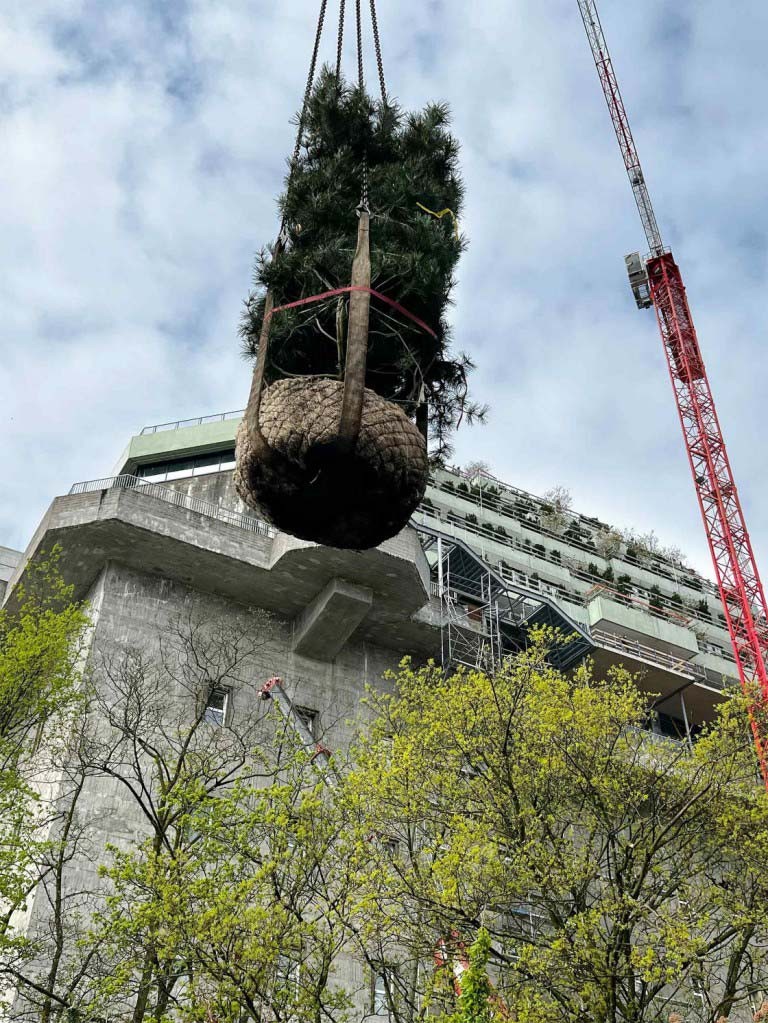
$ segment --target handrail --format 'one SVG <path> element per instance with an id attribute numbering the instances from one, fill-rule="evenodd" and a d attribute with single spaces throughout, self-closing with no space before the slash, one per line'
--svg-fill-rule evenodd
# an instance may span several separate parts
<path id="1" fill-rule="evenodd" d="M 613 647 L 642 658 L 653 661 L 661 666 L 672 668 L 679 673 L 698 677 L 706 680 L 706 671 L 703 666 L 684 660 L 674 655 L 665 653 L 641 643 L 616 634 L 593 628 L 590 633 L 599 645 Z"/>
<path id="2" fill-rule="evenodd" d="M 481 539 L 491 540 L 503 544 L 528 555 L 543 560 L 539 554 L 522 546 L 513 536 L 508 538 L 490 536 L 480 528 L 464 521 L 457 522 L 452 519 L 443 519 L 428 507 L 418 507 L 414 515 L 420 515 L 428 519 L 435 520 L 438 524 L 438 531 L 456 538 L 456 529 L 462 530 L 466 533 L 473 534 Z M 557 592 L 568 593 L 568 597 L 562 597 L 577 605 L 584 606 L 583 595 L 575 591 L 568 590 L 562 581 L 538 576 L 536 583 L 532 578 L 528 577 L 527 585 L 531 588 L 540 590 L 542 585 L 549 587 Z M 513 583 L 506 571 L 500 568 L 493 569 L 508 583 Z M 550 563 L 556 565 L 555 561 Z"/>
<path id="3" fill-rule="evenodd" d="M 562 553 L 560 560 L 555 560 L 536 550 L 536 544 L 526 545 L 514 536 L 499 534 L 496 528 L 490 524 L 468 523 L 462 527 L 483 537 L 554 565 L 567 568 L 571 574 L 585 581 L 597 581 L 602 579 L 580 567 L 575 560 Z M 555 533 L 539 524 L 511 516 L 525 528 L 556 541 L 563 546 L 575 547 L 596 558 L 610 562 L 610 560 L 578 541 Z M 705 614 L 687 604 L 685 608 L 687 617 L 721 627 L 709 614 Z M 626 563 L 664 578 L 672 578 L 668 575 L 649 568 L 630 556 L 625 555 L 614 560 Z M 446 492 L 477 504 L 473 496 L 453 491 Z M 709 592 L 711 585 L 703 577 L 700 581 L 704 588 L 696 592 Z M 651 608 L 650 613 L 665 616 L 665 608 L 657 609 Z M 690 589 L 696 589 L 683 579 L 678 579 L 678 585 L 688 585 Z M 435 484 L 438 489 L 444 490 L 441 484 Z M 678 612 L 670 611 L 671 616 L 676 616 Z"/>
<path id="4" fill-rule="evenodd" d="M 690 627 L 693 621 L 697 620 L 717 625 L 712 620 L 697 613 L 694 609 L 685 607 L 686 615 L 664 608 L 656 608 L 634 596 L 623 594 L 601 582 L 585 593 L 581 593 L 571 590 L 560 581 L 542 577 L 537 580 L 538 585 L 534 585 L 534 579 L 528 579 L 528 587 L 539 589 L 543 585 L 547 586 L 554 597 L 559 602 L 565 601 L 580 607 L 586 607 L 591 600 L 602 593 L 607 599 L 658 618 Z M 439 525 L 439 530 L 456 537 L 457 529 L 475 535 L 482 539 L 489 539 L 533 556 L 538 555 L 521 546 L 515 538 L 490 536 L 478 525 L 450 519 L 446 520 L 442 519 L 430 508 L 420 507 L 417 513 L 428 520 L 435 520 Z M 570 572 L 580 577 L 587 576 L 590 582 L 595 578 L 583 572 L 574 572 L 572 568 L 566 564 Z M 497 572 L 505 581 L 512 582 L 504 569 L 498 568 Z M 729 660 L 728 654 L 724 652 L 723 656 Z"/>
<path id="5" fill-rule="evenodd" d="M 506 579 L 491 565 L 462 539 L 454 534 L 450 535 L 429 525 L 412 520 L 411 524 L 419 531 L 435 538 L 449 539 L 456 547 L 461 549 L 482 568 L 483 572 L 497 584 L 500 593 L 534 601 L 541 607 L 546 606 L 567 623 L 568 627 L 582 639 L 591 645 L 589 627 L 572 619 L 564 609 L 554 600 L 549 595 L 524 588 Z"/>
<path id="6" fill-rule="evenodd" d="M 648 602 L 629 594 L 625 594 L 618 590 L 603 583 L 596 583 L 584 596 L 585 602 L 589 602 L 602 594 L 606 595 L 612 601 L 630 606 L 635 605 L 646 613 L 655 614 L 659 617 L 678 620 L 672 624 L 678 624 L 686 628 L 690 623 L 692 616 L 684 615 L 666 608 L 655 608 Z"/>
<path id="7" fill-rule="evenodd" d="M 723 675 L 713 671 L 705 666 L 689 661 L 683 661 L 673 655 L 664 653 L 633 640 L 597 629 L 592 628 L 591 635 L 598 646 L 606 647 L 654 662 L 660 666 L 669 668 L 684 676 L 703 683 L 720 691 L 725 691 L 728 687 Z M 732 679 L 733 685 L 738 685 L 735 676 L 724 676 Z"/>
<path id="8" fill-rule="evenodd" d="M 512 512 L 510 505 L 499 501 L 500 507 L 495 508 L 496 498 L 484 499 L 471 491 L 460 491 L 448 481 L 433 480 L 436 488 L 471 502 L 477 506 L 508 515 L 520 522 L 523 526 L 559 542 L 578 548 L 594 556 L 606 558 L 595 549 L 577 540 L 549 530 L 538 522 L 534 523 Z M 626 552 L 618 559 L 643 570 L 671 579 L 668 569 L 675 573 L 677 585 L 685 585 L 700 592 L 705 591 L 717 596 L 717 590 L 713 582 L 690 568 L 667 561 L 662 561 L 663 571 L 651 567 Z M 530 493 L 511 486 L 488 473 L 480 473 L 483 478 L 489 479 L 516 498 L 531 503 L 533 512 L 542 505 L 542 499 Z M 601 523 L 597 528 L 594 519 L 569 510 L 563 510 L 563 515 L 578 525 L 584 524 L 593 534 L 596 528 L 603 533 L 610 528 Z M 471 482 L 475 477 L 456 467 L 449 466 L 447 471 Z M 445 482 L 449 482 L 449 486 L 445 487 Z"/>
<path id="9" fill-rule="evenodd" d="M 152 483 L 131 475 L 122 475 L 95 480 L 87 481 L 74 484 L 69 490 L 70 495 L 89 493 L 106 490 L 131 490 L 182 508 L 267 537 L 274 537 L 276 532 L 269 524 L 249 514 L 234 512 L 175 489 Z"/>
<path id="10" fill-rule="evenodd" d="M 234 411 L 199 417 L 180 421 L 157 424 L 143 427 L 140 432 L 141 435 L 174 430 L 208 423 L 225 421 L 231 419 L 242 417 L 244 410 Z"/>

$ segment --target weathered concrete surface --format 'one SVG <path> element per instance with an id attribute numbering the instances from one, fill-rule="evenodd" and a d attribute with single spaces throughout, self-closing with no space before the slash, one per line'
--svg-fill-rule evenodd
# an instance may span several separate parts
<path id="1" fill-rule="evenodd" d="M 96 668 L 134 647 L 150 662 L 171 639 L 177 618 L 190 618 L 209 624 L 221 619 L 257 638 L 256 649 L 239 668 L 230 693 L 231 724 L 235 726 L 258 705 L 260 686 L 271 676 L 279 673 L 293 702 L 316 713 L 316 739 L 332 750 L 346 749 L 357 726 L 368 714 L 360 699 L 367 686 L 385 690 L 384 673 L 395 666 L 406 649 L 392 649 L 386 620 L 375 625 L 387 642 L 371 642 L 359 623 L 355 629 L 337 612 L 352 599 L 372 615 L 381 599 L 395 617 L 397 586 L 420 577 L 406 574 L 405 558 L 388 578 L 389 554 L 364 562 L 378 578 L 376 589 L 331 577 L 296 614 L 263 613 L 262 609 L 230 596 L 265 595 L 275 574 L 296 572 L 299 590 L 305 594 L 327 570 L 321 549 L 284 543 L 270 557 L 269 538 L 248 538 L 237 552 L 228 526 L 200 523 L 172 507 L 170 520 L 160 502 L 142 501 L 140 494 L 88 495 L 56 502 L 36 543 L 43 547 L 56 538 L 65 543 L 64 564 L 77 572 L 79 592 L 94 609 L 90 657 Z M 65 891 L 85 893 L 93 906 L 98 904 L 103 883 L 97 865 L 109 861 L 108 843 L 122 849 L 146 838 L 146 824 L 131 792 L 115 778 L 90 777 L 83 792 L 79 819 L 88 824 L 88 845 L 69 863 Z M 359 961 L 343 954 L 335 963 L 333 981 L 355 994 L 357 1020 L 364 1020 L 370 1012 L 370 979 Z M 50 926 L 50 903 L 41 892 L 27 906 L 27 934 L 46 934 Z M 432 653 L 439 651 L 439 631 L 432 616 L 422 608 L 414 635 L 431 636 Z M 171 675 L 166 679 L 168 719 L 172 731 L 178 682 Z M 329 640 L 315 634 L 322 615 L 331 615 L 340 631 Z M 64 794 L 64 774 L 45 780 L 49 798 Z M 166 573 L 171 571 L 205 580 L 205 590 Z M 299 601 L 282 593 L 273 603 L 300 608 Z M 412 592 L 402 614 L 406 626 L 415 597 Z M 405 555 L 409 543 L 406 538 L 399 549 Z M 145 509 L 139 525 L 137 505 Z M 174 567 L 174 557 L 185 563 Z"/>
<path id="2" fill-rule="evenodd" d="M 0 604 L 2 604 L 7 585 L 17 568 L 23 556 L 21 552 L 0 545 Z"/>
<path id="3" fill-rule="evenodd" d="M 280 675 L 293 702 L 315 713 L 316 739 L 332 750 L 345 749 L 367 711 L 360 700 L 367 686 L 384 689 L 383 675 L 407 653 L 421 659 L 440 656 L 441 617 L 437 600 L 430 597 L 429 568 L 416 533 L 409 528 L 377 549 L 361 552 L 325 548 L 281 534 L 262 533 L 216 518 L 216 509 L 237 514 L 242 508 L 231 486 L 230 472 L 172 482 L 171 490 L 207 503 L 206 514 L 151 495 L 149 488 L 107 489 L 55 499 L 18 565 L 8 565 L 12 592 L 32 565 L 56 544 L 62 545 L 61 572 L 92 609 L 91 662 L 97 666 L 133 647 L 150 660 L 171 637 L 176 619 L 190 616 L 209 624 L 219 619 L 240 626 L 259 641 L 230 688 L 228 718 L 235 724 L 259 705 L 259 688 L 271 675 Z M 66 881 L 67 891 L 86 893 L 95 906 L 103 885 L 97 866 L 108 858 L 107 843 L 124 848 L 146 836 L 146 823 L 129 790 L 114 778 L 92 777 L 83 791 L 81 817 L 89 826 L 89 847 L 71 860 Z M 343 955 L 335 966 L 333 980 L 354 993 L 359 1021 L 370 1015 L 370 978 L 360 963 Z M 49 933 L 50 904 L 42 892 L 30 901 L 25 922 L 30 935 Z M 44 779 L 46 799 L 63 795 L 63 773 Z M 175 679 L 166 679 L 168 715 L 176 703 Z"/>
<path id="4" fill-rule="evenodd" d="M 77 598 L 85 596 L 108 560 L 244 604 L 265 608 L 294 621 L 334 577 L 372 590 L 372 605 L 361 627 L 365 639 L 419 655 L 434 653 L 440 646 L 434 625 L 413 616 L 429 602 L 429 569 L 416 533 L 409 528 L 378 548 L 360 553 L 322 547 L 281 534 L 265 536 L 151 496 L 148 489 L 111 489 L 57 498 L 50 506 L 8 588 L 16 587 L 30 562 L 40 560 L 56 543 L 62 547 L 61 572 L 74 585 Z"/>
<path id="5" fill-rule="evenodd" d="M 299 616 L 294 626 L 293 648 L 297 653 L 322 660 L 329 660 L 334 658 L 370 610 L 373 602 L 373 592 L 370 588 L 354 585 L 342 579 L 333 578 Z"/>

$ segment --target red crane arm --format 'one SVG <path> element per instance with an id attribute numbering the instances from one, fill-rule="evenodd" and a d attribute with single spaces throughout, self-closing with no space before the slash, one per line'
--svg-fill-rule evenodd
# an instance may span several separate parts
<path id="1" fill-rule="evenodd" d="M 643 173 L 630 125 L 603 32 L 596 5 L 592 0 L 577 0 L 579 8 L 614 128 L 651 254 L 660 255 L 665 249 Z"/>
<path id="2" fill-rule="evenodd" d="M 766 714 L 768 700 L 768 608 L 703 361 L 680 270 L 670 252 L 665 251 L 594 0 L 577 0 L 610 114 L 651 252 L 645 263 L 650 300 L 655 307 L 697 497 L 705 527 L 722 604 L 737 663 L 740 680 L 750 705 L 752 728 L 762 774 L 768 788 L 768 732 Z"/>

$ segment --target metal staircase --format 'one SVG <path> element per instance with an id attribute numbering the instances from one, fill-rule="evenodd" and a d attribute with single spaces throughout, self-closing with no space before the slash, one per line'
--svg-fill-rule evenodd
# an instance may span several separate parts
<path id="1" fill-rule="evenodd" d="M 552 645 L 548 660 L 559 670 L 567 670 L 591 652 L 595 646 L 585 628 L 573 620 L 547 595 L 509 583 L 463 541 L 419 522 L 413 521 L 430 567 L 433 594 L 441 599 L 442 607 L 442 661 L 447 666 L 464 666 L 489 670 L 498 667 L 505 657 L 525 649 L 529 642 L 530 629 L 547 625 L 558 631 L 566 642 Z"/>

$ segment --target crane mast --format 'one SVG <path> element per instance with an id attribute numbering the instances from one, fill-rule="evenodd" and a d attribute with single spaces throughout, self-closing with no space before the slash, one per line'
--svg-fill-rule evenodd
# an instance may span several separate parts
<path id="1" fill-rule="evenodd" d="M 577 0 L 599 77 L 650 250 L 645 258 L 636 253 L 625 258 L 631 284 L 639 308 L 655 308 L 699 506 L 703 519 L 725 618 L 735 655 L 740 680 L 748 701 L 752 730 L 763 779 L 768 788 L 768 730 L 765 712 L 768 708 L 768 608 L 706 372 L 680 271 L 670 251 L 665 249 L 594 0 Z"/>

